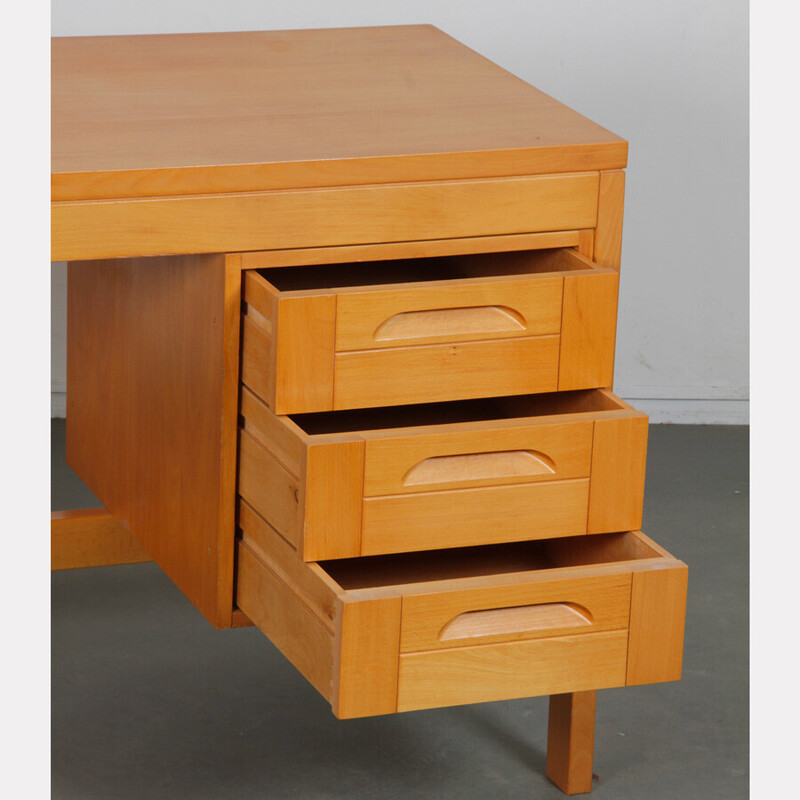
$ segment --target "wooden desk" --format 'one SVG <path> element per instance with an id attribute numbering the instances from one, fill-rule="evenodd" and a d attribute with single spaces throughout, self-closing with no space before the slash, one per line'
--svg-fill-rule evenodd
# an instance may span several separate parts
<path id="1" fill-rule="evenodd" d="M 627 143 L 429 26 L 152 36 L 53 39 L 52 259 L 68 261 L 67 458 L 108 510 L 53 515 L 54 568 L 154 559 L 216 628 L 250 624 L 236 600 L 345 717 L 431 705 L 424 697 L 398 702 L 398 665 L 412 666 L 397 649 L 401 600 L 359 605 L 356 591 L 315 559 L 345 557 L 363 572 L 371 554 L 434 548 L 419 577 L 450 547 L 485 545 L 535 594 L 557 572 L 575 587 L 591 574 L 622 576 L 623 620 L 602 625 L 588 612 L 593 637 L 569 636 L 565 619 L 547 629 L 562 636 L 534 642 L 542 625 L 517 621 L 471 640 L 501 659 L 505 694 L 458 693 L 442 703 L 552 693 L 548 773 L 567 793 L 590 790 L 595 687 L 677 679 L 680 675 L 686 568 L 639 532 L 647 418 L 607 392 L 611 386 Z M 387 419 L 421 403 L 449 401 L 465 428 L 442 419 L 422 434 L 449 438 L 448 449 L 420 460 L 424 495 L 411 497 L 387 472 L 370 497 L 363 477 L 343 482 L 363 452 L 363 434 L 340 444 L 297 427 L 296 413 L 339 414 L 326 430 L 344 430 L 341 416 L 379 405 Z M 410 501 L 416 515 L 430 513 L 436 489 L 464 492 L 504 514 L 548 493 L 548 514 L 503 526 L 489 539 L 474 524 L 472 535 L 439 503 L 434 535 L 418 520 L 420 543 L 402 545 Z M 497 644 L 501 639 L 549 649 L 550 674 L 588 658 L 573 681 L 520 681 Z M 520 420 L 541 436 L 543 415 L 561 428 L 572 468 L 525 444 L 487 445 Z M 386 666 L 388 684 L 375 688 L 376 704 L 348 706 L 345 688 L 365 679 L 352 647 L 363 647 Z M 610 668 L 600 680 L 589 656 L 552 656 L 568 643 L 606 642 Z M 550 538 L 537 549 L 550 571 L 520 572 L 524 557 L 505 542 Z M 446 588 L 451 601 L 487 578 L 465 566 Z M 537 608 L 554 602 L 508 596 L 487 609 Z M 494 396 L 527 396 L 492 412 L 463 410 Z M 420 438 L 382 447 L 390 459 L 421 446 Z M 373 324 L 365 321 L 379 299 L 392 309 Z M 285 622 L 311 608 L 310 629 Z M 466 564 L 485 550 L 460 547 Z M 329 590 L 330 608 L 308 597 Z M 561 537 L 582 533 L 580 551 Z M 275 283 L 290 269 L 289 290 Z M 269 616 L 279 603 L 284 622 Z"/>

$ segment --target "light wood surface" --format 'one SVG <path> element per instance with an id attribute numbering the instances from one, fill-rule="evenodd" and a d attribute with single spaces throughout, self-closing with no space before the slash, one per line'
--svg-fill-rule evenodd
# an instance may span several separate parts
<path id="1" fill-rule="evenodd" d="M 451 345 L 430 345 L 341 353 L 335 355 L 334 409 L 341 409 L 453 400 L 488 396 L 500 389 L 506 394 L 522 394 L 551 391 L 557 389 L 559 344 L 559 336 L 539 336 L 478 342 L 463 342 Z"/>
<path id="2" fill-rule="evenodd" d="M 238 331 L 239 281 L 229 276 L 240 267 L 221 256 L 185 256 L 70 263 L 68 270 L 67 417 L 67 461 L 113 516 L 125 526 L 173 581 L 217 628 L 231 625 L 233 586 L 236 421 L 238 385 Z"/>
<path id="3" fill-rule="evenodd" d="M 412 493 L 434 489 L 466 488 L 470 486 L 530 482 L 588 477 L 590 473 L 593 421 L 577 421 L 569 423 L 528 425 L 523 424 L 497 429 L 451 429 L 444 432 L 367 439 L 365 456 L 364 497 Z M 524 454 L 526 459 L 508 457 Z M 488 461 L 480 461 L 481 456 L 487 457 Z"/>
<path id="4" fill-rule="evenodd" d="M 148 562 L 151 558 L 134 537 L 103 507 L 79 510 L 57 511 L 51 513 L 51 570 L 55 570 Z"/>
<path id="5" fill-rule="evenodd" d="M 588 636 L 565 636 L 404 654 L 400 655 L 397 710 L 402 711 L 531 696 L 606 688 L 624 685 L 627 631 L 610 631 Z"/>
<path id="6" fill-rule="evenodd" d="M 617 419 L 599 419 L 595 422 L 593 444 L 591 494 L 590 493 L 588 533 L 598 533 L 637 529 L 641 526 L 643 505 L 648 427 L 648 418 L 640 412 L 632 412 L 628 417 Z"/>
<path id="7" fill-rule="evenodd" d="M 350 601 L 346 597 L 338 603 L 336 632 L 339 641 L 335 662 L 333 713 L 340 719 L 390 713 L 397 711 L 398 659 L 402 599 L 398 596 Z"/>
<path id="8" fill-rule="evenodd" d="M 558 612 L 537 613 L 534 607 L 568 603 L 581 617 L 581 632 L 594 633 L 599 631 L 627 629 L 630 606 L 631 574 L 622 572 L 584 577 L 576 574 L 566 577 L 548 570 L 543 570 L 526 581 L 460 590 L 454 580 L 446 591 L 404 596 L 400 650 L 406 652 L 520 639 L 550 637 L 566 633 L 577 633 L 573 616 Z M 517 619 L 513 623 L 516 630 L 509 630 L 508 623 L 502 615 L 491 618 L 484 615 L 480 624 L 463 622 L 461 637 L 454 627 L 455 621 L 465 616 L 495 612 L 518 613 L 520 609 L 529 609 L 524 625 Z"/>
<path id="9" fill-rule="evenodd" d="M 620 170 L 601 171 L 598 201 L 598 211 L 594 242 L 594 260 L 601 266 L 619 270 L 621 262 L 622 234 L 624 202 L 625 172 Z"/>
<path id="10" fill-rule="evenodd" d="M 412 288 L 393 287 L 385 292 L 342 292 L 338 298 L 336 312 L 336 351 L 343 351 L 449 342 L 557 334 L 561 323 L 562 277 L 491 281 L 464 281 L 443 286 L 438 282 Z"/>
<path id="11" fill-rule="evenodd" d="M 566 795 L 592 792 L 596 699 L 596 690 L 554 695 L 550 697 L 548 727 L 547 761 L 546 774 Z"/>
<path id="12" fill-rule="evenodd" d="M 332 264 L 367 261 L 471 254 L 489 252 L 503 252 L 529 249 L 569 247 L 578 246 L 582 231 L 556 231 L 500 236 L 467 237 L 437 240 L 380 243 L 346 246 L 290 249 L 242 253 L 242 268 L 248 270 L 255 269 L 318 264 Z M 588 231 L 593 236 L 593 230 Z"/>
<path id="13" fill-rule="evenodd" d="M 334 636 L 323 620 L 305 605 L 296 594 L 253 554 L 246 544 L 240 542 L 237 549 L 237 605 L 270 639 L 315 688 L 330 702 L 331 690 Z"/>
<path id="14" fill-rule="evenodd" d="M 388 27 L 174 35 L 73 37 L 52 39 L 53 199 L 76 199 L 247 191 L 274 188 L 620 168 L 626 165 L 626 142 L 520 80 L 430 25 Z"/>
<path id="15" fill-rule="evenodd" d="M 321 416 L 335 426 L 333 432 L 307 434 L 298 425 L 305 421 L 273 414 L 257 396 L 243 387 L 241 412 L 244 418 L 240 448 L 239 494 L 308 561 L 633 529 L 640 522 L 648 418 L 605 390 L 579 394 L 533 395 L 511 405 L 499 419 L 478 419 L 450 424 L 425 424 L 425 412 L 442 415 L 438 406 L 417 408 L 418 426 L 360 428 L 357 411 L 350 412 L 354 430 L 340 430 L 338 412 Z M 385 426 L 408 412 L 401 407 L 382 410 L 361 424 L 368 426 L 383 418 Z"/>
<path id="16" fill-rule="evenodd" d="M 668 568 L 647 570 L 635 573 L 633 577 L 629 648 L 628 653 L 627 684 L 632 685 L 678 680 L 681 676 L 688 576 L 688 568 L 679 562 Z"/>
<path id="17" fill-rule="evenodd" d="M 51 260 L 92 259 L 167 254 L 199 253 L 362 244 L 380 242 L 568 230 L 596 225 L 598 173 L 566 174 L 423 183 L 401 183 L 347 187 L 112 200 L 62 201 L 51 204 Z"/>
<path id="18" fill-rule="evenodd" d="M 592 387 L 612 383 L 618 274 L 600 267 L 570 248 L 504 252 L 440 258 L 348 263 L 328 272 L 316 266 L 260 273 L 248 269 L 244 277 L 246 312 L 243 322 L 242 380 L 280 414 L 330 410 Z"/>
<path id="19" fill-rule="evenodd" d="M 245 501 L 240 499 L 238 520 L 242 540 L 257 558 L 261 561 L 307 605 L 320 617 L 328 628 L 333 629 L 335 617 L 335 604 L 342 590 L 318 564 L 301 561 L 296 550 Z"/>
<path id="20" fill-rule="evenodd" d="M 304 528 L 305 536 L 302 552 L 305 560 L 311 561 L 321 558 L 337 558 L 358 556 L 361 551 L 364 461 L 365 442 L 357 441 L 312 444 L 307 451 Z"/>
<path id="21" fill-rule="evenodd" d="M 587 479 L 428 492 L 418 494 L 365 498 L 361 547 L 362 555 L 420 550 L 583 534 L 586 530 L 589 483 Z"/>
<path id="22" fill-rule="evenodd" d="M 564 277 L 562 318 L 560 336 L 560 349 L 558 387 L 559 391 L 585 388 L 589 386 L 610 386 L 613 382 L 617 314 L 618 276 L 612 273 L 598 271 L 593 274 Z"/>

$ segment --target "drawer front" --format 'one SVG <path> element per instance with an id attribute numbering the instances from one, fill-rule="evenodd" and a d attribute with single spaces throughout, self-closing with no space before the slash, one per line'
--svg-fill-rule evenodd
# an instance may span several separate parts
<path id="1" fill-rule="evenodd" d="M 327 274 L 323 266 L 244 272 L 246 313 L 243 328 L 243 380 L 278 415 L 566 390 L 610 385 L 612 381 L 618 278 L 614 270 L 601 269 L 569 247 L 561 250 L 526 251 L 431 259 L 329 265 Z M 372 285 L 335 288 L 328 285 L 338 277 L 342 281 L 379 281 Z"/>
<path id="2" fill-rule="evenodd" d="M 433 345 L 335 354 L 333 409 L 342 409 L 443 401 L 483 397 L 499 394 L 511 395 L 553 391 L 558 387 L 559 341 L 557 335 L 485 342 L 466 342 L 450 345 Z"/>
<path id="3" fill-rule="evenodd" d="M 445 282 L 447 286 L 435 286 L 410 288 L 394 287 L 390 290 L 340 293 L 337 300 L 335 348 L 337 352 L 437 343 L 556 334 L 560 332 L 563 278 L 549 278 L 508 280 L 499 282 L 482 280 Z"/>
<path id="4" fill-rule="evenodd" d="M 239 456 L 239 494 L 309 561 L 609 532 L 639 528 L 641 521 L 648 418 L 607 393 L 590 393 L 579 402 L 605 410 L 561 413 L 564 394 L 531 396 L 515 403 L 505 419 L 358 430 L 359 424 L 397 418 L 404 410 L 330 412 L 323 417 L 336 433 L 309 433 L 302 429 L 305 420 L 274 415 L 257 396 L 244 387 L 241 408 L 244 419 Z M 525 410 L 537 397 L 556 413 L 524 417 Z M 356 427 L 350 432 L 341 430 L 342 415 Z M 438 405 L 433 413 L 448 416 Z"/>
<path id="5" fill-rule="evenodd" d="M 566 579 L 544 572 L 538 580 L 525 583 L 510 582 L 506 585 L 498 578 L 496 585 L 462 590 L 458 592 L 444 591 L 410 595 L 404 598 L 400 646 L 401 652 L 455 648 L 497 642 L 575 634 L 593 634 L 603 631 L 628 629 L 631 593 L 631 573 L 622 571 L 615 574 L 599 574 L 581 578 L 571 577 Z"/>
<path id="6" fill-rule="evenodd" d="M 590 636 L 569 636 L 533 641 L 524 641 L 400 655 L 397 710 L 401 711 L 615 687 L 625 685 L 627 642 L 627 631 L 614 631 Z"/>
<path id="7" fill-rule="evenodd" d="M 268 524 L 249 511 L 241 514 L 243 542 L 239 542 L 237 604 L 332 704 L 335 715 L 344 718 L 461 704 L 677 680 L 681 672 L 686 590 L 686 567 L 638 532 L 596 537 L 590 547 L 571 547 L 566 563 L 577 562 L 576 566 L 558 566 L 558 546 L 550 554 L 557 562 L 524 572 L 498 572 L 498 556 L 487 559 L 486 570 L 473 569 L 468 577 L 452 577 L 465 553 L 474 561 L 471 548 L 464 548 L 451 559 L 438 560 L 442 573 L 423 565 L 419 582 L 392 584 L 393 566 L 355 558 L 347 569 L 335 570 L 336 563 L 312 564 L 301 562 L 291 547 Z"/>
<path id="8" fill-rule="evenodd" d="M 588 479 L 456 490 L 385 497 L 366 498 L 364 503 L 361 551 L 363 555 L 399 552 L 585 534 L 587 527 L 590 483 Z"/>
<path id="9" fill-rule="evenodd" d="M 92 259 L 169 254 L 206 253 L 316 247 L 563 230 L 587 229 L 596 226 L 599 182 L 599 172 L 357 186 L 98 201 L 64 201 L 52 204 L 52 260 Z M 95 234 L 99 228 L 107 232 L 102 238 Z"/>

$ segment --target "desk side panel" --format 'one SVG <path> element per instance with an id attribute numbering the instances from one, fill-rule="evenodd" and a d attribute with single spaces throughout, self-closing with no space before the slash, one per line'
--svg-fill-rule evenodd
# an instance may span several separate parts
<path id="1" fill-rule="evenodd" d="M 229 628 L 232 615 L 238 331 L 239 284 L 224 257 L 207 255 L 70 262 L 68 272 L 67 462 L 213 625 Z"/>

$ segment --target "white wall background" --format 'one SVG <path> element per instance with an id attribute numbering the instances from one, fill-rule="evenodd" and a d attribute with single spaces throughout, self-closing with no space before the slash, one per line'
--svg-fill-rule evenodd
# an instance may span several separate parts
<path id="1" fill-rule="evenodd" d="M 264 0 L 138 0 L 134 3 L 103 0 L 52 0 L 53 36 L 254 30 L 430 23 L 629 141 L 621 294 L 616 365 L 616 392 L 651 414 L 653 422 L 746 423 L 748 415 L 748 7 L 746 0 L 492 0 L 404 0 L 398 3 L 361 0 L 275 2 Z M 62 417 L 65 407 L 65 265 L 53 264 L 52 359 L 53 415 Z"/>

